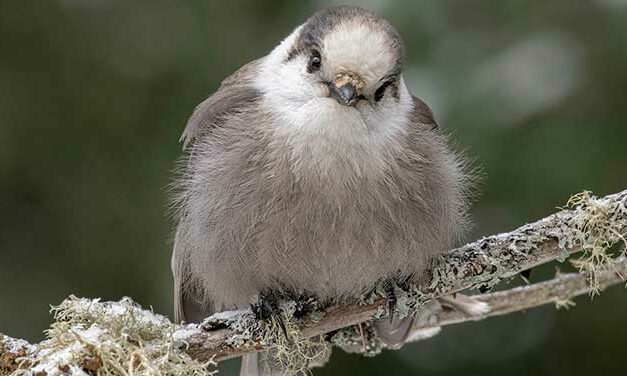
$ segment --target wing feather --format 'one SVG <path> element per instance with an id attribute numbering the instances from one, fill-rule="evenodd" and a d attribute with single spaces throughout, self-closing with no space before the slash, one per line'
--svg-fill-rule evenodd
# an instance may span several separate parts
<path id="1" fill-rule="evenodd" d="M 225 117 L 232 113 L 237 112 L 254 102 L 260 96 L 260 92 L 254 88 L 252 81 L 261 63 L 262 59 L 258 59 L 245 65 L 223 81 L 217 91 L 197 106 L 192 115 L 188 121 L 180 140 L 186 149 L 188 144 L 201 135 L 214 127 L 219 126 Z"/>
<path id="2" fill-rule="evenodd" d="M 188 266 L 188 260 L 183 253 L 184 249 L 181 248 L 181 243 L 177 236 L 175 243 L 171 263 L 174 282 L 173 290 L 174 300 L 174 317 L 176 323 L 184 322 L 191 323 L 198 323 L 214 312 L 213 305 L 208 302 L 203 302 L 193 285 L 187 284 L 189 275 Z"/>
<path id="3" fill-rule="evenodd" d="M 251 105 L 261 95 L 253 86 L 253 79 L 261 62 L 261 58 L 244 66 L 223 81 L 217 91 L 208 98 L 198 105 L 188 121 L 180 140 L 185 147 L 203 134 L 220 125 L 229 114 L 236 113 Z M 213 305 L 202 297 L 189 281 L 189 262 L 188 251 L 180 237 L 180 226 L 175 241 L 171 264 L 174 282 L 174 314 L 176 322 L 198 322 L 213 312 Z"/>
<path id="4" fill-rule="evenodd" d="M 412 95 L 412 97 L 414 104 L 414 108 L 411 117 L 411 123 L 415 124 L 419 124 L 427 126 L 431 129 L 437 129 L 439 126 L 435 119 L 432 111 L 427 104 L 417 97 Z"/>

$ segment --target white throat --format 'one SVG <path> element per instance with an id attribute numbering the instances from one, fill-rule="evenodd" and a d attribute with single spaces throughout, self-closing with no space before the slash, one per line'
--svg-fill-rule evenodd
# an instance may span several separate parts
<path id="1" fill-rule="evenodd" d="M 345 184 L 347 179 L 379 176 L 385 172 L 390 161 L 403 145 L 413 105 L 411 97 L 402 78 L 399 85 L 399 100 L 392 106 L 373 106 L 366 101 L 359 102 L 357 107 L 347 107 L 327 97 L 324 89 L 317 82 L 309 82 L 305 72 L 306 60 L 296 60 L 288 65 L 284 63 L 299 31 L 300 26 L 265 58 L 255 81 L 256 88 L 263 93 L 261 105 L 274 117 L 273 138 L 281 150 L 288 150 L 293 172 L 298 178 L 315 177 L 329 183 Z"/>

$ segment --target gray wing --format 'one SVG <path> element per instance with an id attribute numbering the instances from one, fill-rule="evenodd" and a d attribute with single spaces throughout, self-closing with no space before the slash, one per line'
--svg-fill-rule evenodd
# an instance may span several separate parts
<path id="1" fill-rule="evenodd" d="M 260 93 L 253 88 L 252 81 L 263 59 L 258 59 L 244 66 L 223 81 L 216 92 L 197 106 L 189 120 L 181 137 L 184 147 L 212 128 L 220 126 L 229 114 L 236 113 L 247 107 L 259 97 Z M 211 302 L 207 302 L 199 292 L 194 288 L 194 284 L 189 282 L 190 277 L 189 266 L 189 257 L 179 236 L 180 231 L 177 231 L 172 257 L 171 267 L 174 279 L 174 307 L 175 321 L 198 322 L 214 311 Z"/>
<path id="2" fill-rule="evenodd" d="M 258 70 L 263 58 L 247 63 L 237 71 L 223 81 L 217 91 L 197 106 L 192 115 L 188 121 L 180 140 L 186 146 L 197 137 L 214 127 L 219 126 L 222 120 L 231 113 L 239 111 L 243 107 L 247 106 L 261 95 L 252 85 L 252 80 Z"/>
<path id="3" fill-rule="evenodd" d="M 426 126 L 432 129 L 437 129 L 438 125 L 435 119 L 432 111 L 427 104 L 417 97 L 412 95 L 412 97 L 414 104 L 414 108 L 411 117 L 411 124 L 418 124 Z"/>
<path id="4" fill-rule="evenodd" d="M 202 302 L 203 299 L 194 287 L 188 283 L 189 273 L 188 265 L 189 259 L 182 254 L 181 243 L 177 233 L 172 256 L 171 265 L 174 282 L 174 287 L 173 291 L 174 297 L 174 313 L 175 323 L 179 323 L 183 321 L 189 323 L 197 323 L 201 321 L 206 317 L 213 313 L 214 310 L 210 302 Z"/>
<path id="5" fill-rule="evenodd" d="M 391 321 L 387 318 L 378 319 L 373 323 L 375 331 L 380 340 L 384 342 L 388 346 L 393 349 L 398 349 L 404 345 L 411 332 L 415 317 L 411 316 L 400 318 L 396 314 Z"/>

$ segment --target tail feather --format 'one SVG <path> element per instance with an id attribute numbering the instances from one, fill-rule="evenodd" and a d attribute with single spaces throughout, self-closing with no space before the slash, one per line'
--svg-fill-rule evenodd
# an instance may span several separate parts
<path id="1" fill-rule="evenodd" d="M 260 376 L 261 374 L 260 372 L 259 355 L 257 352 L 252 354 L 244 355 L 242 358 L 241 365 L 240 376 Z"/>
<path id="2" fill-rule="evenodd" d="M 414 317 L 408 317 L 400 318 L 396 315 L 391 321 L 387 318 L 379 319 L 374 322 L 373 326 L 378 338 L 391 348 L 396 349 L 401 347 L 406 341 L 411 332 L 414 321 Z"/>
<path id="3" fill-rule="evenodd" d="M 471 318 L 482 316 L 490 311 L 490 306 L 486 303 L 479 300 L 473 297 L 461 294 L 457 294 L 455 297 L 451 296 L 441 297 L 427 303 L 412 317 L 406 317 L 401 319 L 394 317 L 391 322 L 388 318 L 379 319 L 374 322 L 374 329 L 380 340 L 393 349 L 398 349 L 405 343 L 428 338 L 434 336 L 440 331 L 440 327 L 434 326 L 429 328 L 428 323 L 435 323 L 434 320 L 443 307 L 455 310 Z M 425 329 L 411 330 L 415 322 L 418 327 L 427 328 Z"/>
<path id="4" fill-rule="evenodd" d="M 240 376 L 290 376 L 310 374 L 302 371 L 290 371 L 283 368 L 278 365 L 275 358 L 276 354 L 274 351 L 270 350 L 269 351 L 244 355 L 241 362 Z M 324 345 L 325 349 L 313 357 L 308 359 L 307 367 L 310 368 L 322 367 L 329 361 L 331 353 L 331 346 L 326 343 L 318 343 L 319 347 Z"/>
<path id="5" fill-rule="evenodd" d="M 268 356 L 268 352 L 264 353 L 255 353 L 242 356 L 242 359 L 240 372 L 240 376 L 290 376 L 294 374 L 289 373 L 282 369 L 276 367 Z"/>
<path id="6" fill-rule="evenodd" d="M 490 307 L 488 303 L 483 302 L 471 296 L 461 294 L 457 294 L 455 297 L 451 296 L 442 297 L 438 298 L 439 302 L 444 306 L 464 314 L 470 318 L 482 316 L 490 311 Z"/>

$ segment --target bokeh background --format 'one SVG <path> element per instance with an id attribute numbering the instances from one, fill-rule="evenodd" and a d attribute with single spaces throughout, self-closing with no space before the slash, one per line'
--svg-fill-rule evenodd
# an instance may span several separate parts
<path id="1" fill-rule="evenodd" d="M 265 54 L 313 11 L 332 5 L 332 1 L 49 0 L 45 1 L 0 1 L 0 332 L 37 341 L 51 321 L 47 308 L 71 294 L 117 300 L 126 294 L 161 313 L 171 314 L 171 284 L 169 266 L 172 224 L 166 214 L 167 190 L 181 147 L 177 141 L 192 108 L 215 89 L 221 79 L 245 63 Z M 470 238 L 507 230 L 551 213 L 572 194 L 588 188 L 601 196 L 627 188 L 627 0 L 396 1 L 371 0 L 361 3 L 388 17 L 405 38 L 407 53 L 405 76 L 413 92 L 430 104 L 440 122 L 485 171 L 482 192 L 473 210 L 476 226 Z M 627 291 L 617 286 L 591 301 L 588 297 L 578 298 L 576 308 L 560 312 L 551 306 L 471 324 L 446 328 L 438 337 L 369 360 L 336 352 L 330 364 L 314 375 L 503 375 L 557 375 L 623 374 L 627 334 Z M 537 270 L 532 281 L 552 276 L 555 264 Z M 226 362 L 222 375 L 235 374 L 236 362 Z"/>

